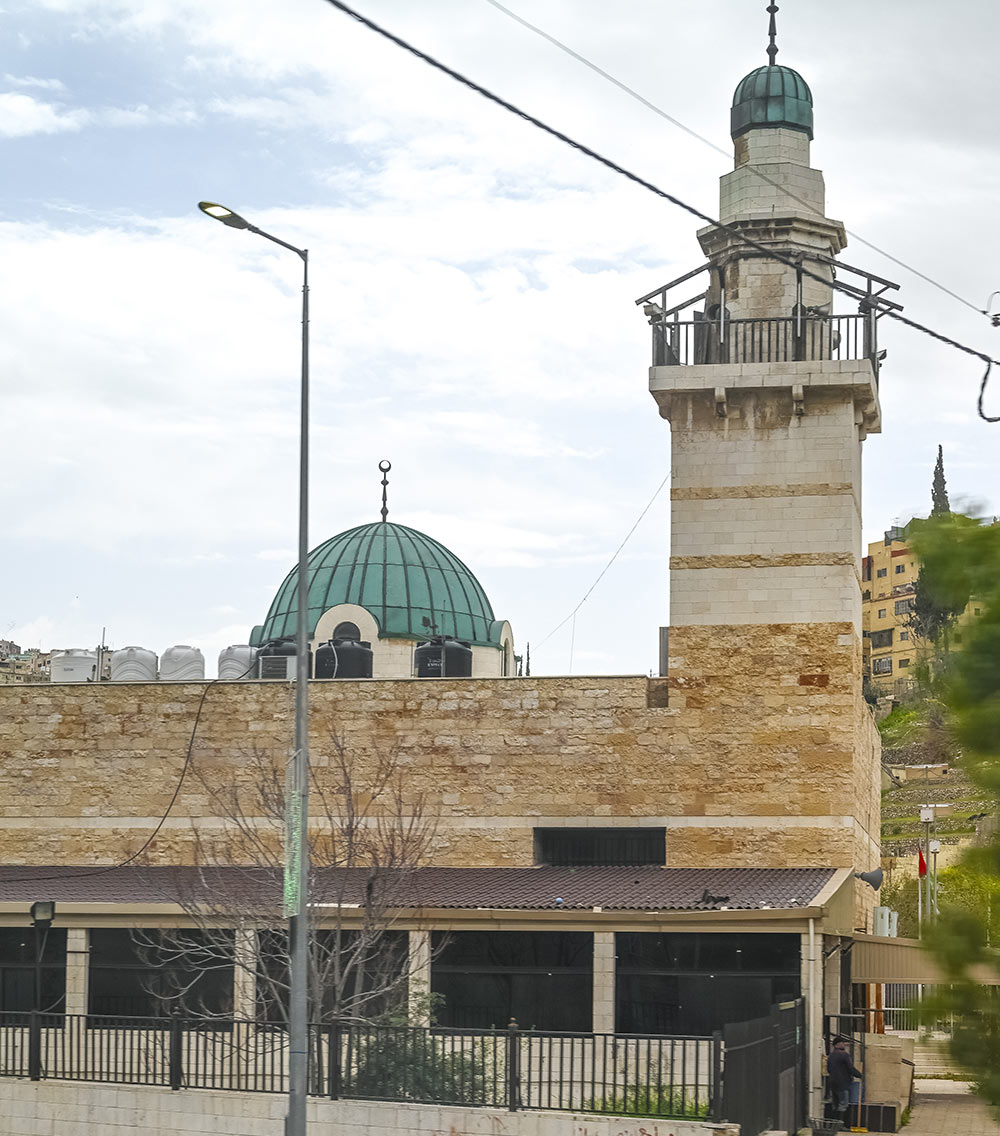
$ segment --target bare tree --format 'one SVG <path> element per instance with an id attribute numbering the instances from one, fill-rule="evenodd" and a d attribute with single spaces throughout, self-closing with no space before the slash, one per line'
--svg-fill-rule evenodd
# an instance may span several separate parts
<path id="1" fill-rule="evenodd" d="M 310 787 L 310 1021 L 370 1021 L 405 1010 L 407 1002 L 429 994 L 414 988 L 406 934 L 396 927 L 398 908 L 412 905 L 412 874 L 426 859 L 436 834 L 436 821 L 422 796 L 406 788 L 398 752 L 375 751 L 356 762 L 340 736 L 332 735 L 324 749 L 316 748 Z M 229 1016 L 227 1001 L 207 996 L 204 973 L 232 968 L 238 1006 L 253 1003 L 256 1020 L 286 1022 L 288 1009 L 288 943 L 281 906 L 286 769 L 273 753 L 254 749 L 244 755 L 240 775 L 219 785 L 197 762 L 192 769 L 212 804 L 217 826 L 192 825 L 196 868 L 178 874 L 174 896 L 194 926 L 188 930 L 134 931 L 141 956 L 156 978 L 149 989 L 188 1016 Z"/>

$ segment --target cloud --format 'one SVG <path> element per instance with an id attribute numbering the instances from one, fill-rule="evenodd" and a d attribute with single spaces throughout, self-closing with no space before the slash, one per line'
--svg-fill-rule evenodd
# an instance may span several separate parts
<path id="1" fill-rule="evenodd" d="M 4 84 L 11 87 L 23 87 L 61 92 L 66 90 L 65 84 L 57 78 L 43 78 L 31 76 L 16 76 L 9 74 L 5 74 L 0 81 Z"/>
<path id="2" fill-rule="evenodd" d="M 30 95 L 13 92 L 0 93 L 0 137 L 19 138 L 37 135 L 81 130 L 91 119 L 88 111 L 81 109 L 61 109 L 55 105 L 41 101 Z"/>

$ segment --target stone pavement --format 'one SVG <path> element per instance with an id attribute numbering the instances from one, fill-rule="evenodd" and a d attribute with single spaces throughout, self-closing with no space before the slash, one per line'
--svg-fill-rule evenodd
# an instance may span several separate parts
<path id="1" fill-rule="evenodd" d="M 920 1078 L 915 1083 L 914 1103 L 909 1124 L 902 1130 L 905 1136 L 1000 1136 L 1000 1126 L 985 1103 L 972 1093 L 968 1084 L 960 1081 Z"/>

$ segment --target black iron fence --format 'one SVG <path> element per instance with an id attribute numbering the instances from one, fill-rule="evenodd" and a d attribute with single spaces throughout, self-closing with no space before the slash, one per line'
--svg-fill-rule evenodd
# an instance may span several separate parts
<path id="1" fill-rule="evenodd" d="M 333 1022 L 310 1027 L 310 1093 L 334 1098 L 460 1104 L 510 1109 L 553 1109 L 612 1114 L 712 1120 L 720 1117 L 723 1053 L 722 1037 L 582 1034 L 527 1031 L 516 1028 L 478 1031 Z M 31 1014 L 0 1013 L 0 1075 L 39 1079 L 50 1078 L 187 1088 L 283 1093 L 288 1091 L 288 1034 L 282 1027 L 241 1020 Z"/>
<path id="2" fill-rule="evenodd" d="M 870 359 L 877 373 L 878 356 L 875 312 L 863 315 L 809 316 L 762 319 L 704 319 L 691 321 L 659 320 L 652 323 L 653 365 L 658 366 Z"/>

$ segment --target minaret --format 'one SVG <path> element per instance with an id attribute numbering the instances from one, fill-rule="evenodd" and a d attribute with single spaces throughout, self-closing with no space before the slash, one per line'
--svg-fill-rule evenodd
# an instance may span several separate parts
<path id="1" fill-rule="evenodd" d="M 720 221 L 697 234 L 709 262 L 640 300 L 654 330 L 650 391 L 670 425 L 672 450 L 670 597 L 667 670 L 672 735 L 680 753 L 689 744 L 704 756 L 702 796 L 679 803 L 682 820 L 672 831 L 667 860 L 679 866 L 828 867 L 868 872 L 880 865 L 880 743 L 862 692 L 861 607 L 861 450 L 865 435 L 879 430 L 877 319 L 890 283 L 865 273 L 853 292 L 857 314 L 833 315 L 834 259 L 846 243 L 842 224 L 825 216 L 823 175 L 809 165 L 814 111 L 809 87 L 794 70 L 776 64 L 772 5 L 770 60 L 737 85 L 732 110 L 735 169 L 721 178 Z M 803 940 L 803 992 L 807 994 L 810 1112 L 818 1114 L 822 1101 L 820 1012 L 817 944 Z M 853 908 L 833 919 L 845 930 L 870 926 L 875 893 L 856 879 Z M 707 270 L 710 284 L 703 295 L 678 305 L 667 292 Z M 852 269 L 838 262 L 838 286 Z"/>
<path id="2" fill-rule="evenodd" d="M 889 283 L 865 273 L 845 316 L 832 315 L 833 260 L 846 243 L 843 225 L 825 216 L 823 175 L 809 165 L 813 123 L 812 94 L 796 71 L 774 63 L 773 4 L 771 61 L 747 75 L 736 88 L 732 109 L 735 168 L 721 178 L 720 222 L 698 232 L 708 263 L 644 299 L 653 330 L 654 362 L 649 388 L 671 430 L 672 456 L 669 662 L 670 701 L 718 754 L 709 812 L 732 816 L 729 862 L 765 867 L 826 865 L 868 871 L 879 863 L 878 744 L 861 692 L 861 448 L 866 434 L 880 430 L 876 314 Z M 667 291 L 707 269 L 710 286 L 698 299 L 674 307 Z M 795 783 L 813 786 L 800 800 L 784 784 L 782 772 L 795 768 Z M 874 896 L 858 893 L 859 915 Z M 753 834 L 768 830 L 764 846 Z"/>

